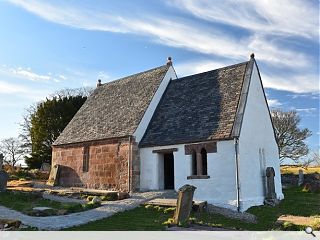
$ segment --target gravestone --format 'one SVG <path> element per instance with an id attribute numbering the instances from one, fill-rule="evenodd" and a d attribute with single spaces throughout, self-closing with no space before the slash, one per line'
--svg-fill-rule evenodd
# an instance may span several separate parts
<path id="1" fill-rule="evenodd" d="M 48 185 L 53 186 L 57 186 L 59 183 L 59 179 L 60 167 L 61 169 L 60 165 L 56 164 L 57 165 L 54 165 L 51 169 L 48 181 L 47 182 Z"/>
<path id="2" fill-rule="evenodd" d="M 301 186 L 304 182 L 304 176 L 303 171 L 301 168 L 299 171 L 298 186 Z"/>
<path id="3" fill-rule="evenodd" d="M 173 219 L 174 217 L 174 224 L 177 224 L 182 223 L 188 220 L 190 213 L 192 209 L 193 203 L 193 197 L 196 187 L 195 187 L 191 185 L 184 185 L 179 189 L 177 203 L 177 207 Z"/>
<path id="4" fill-rule="evenodd" d="M 276 197 L 275 186 L 274 178 L 275 176 L 275 172 L 273 167 L 267 167 L 266 171 L 267 183 L 267 193 L 265 201 L 266 204 L 274 206 L 278 203 L 278 201 Z"/>
<path id="5" fill-rule="evenodd" d="M 3 161 L 4 157 L 3 154 L 0 153 L 0 192 L 2 192 L 6 191 L 7 186 L 7 182 L 9 178 L 8 174 L 3 170 L 2 169 Z"/>
<path id="6" fill-rule="evenodd" d="M 3 164 L 4 156 L 1 152 L 0 155 L 0 172 L 2 169 Z"/>
<path id="7" fill-rule="evenodd" d="M 48 163 L 42 163 L 42 164 L 40 168 L 41 172 L 42 171 L 50 172 L 51 168 L 51 165 Z"/>

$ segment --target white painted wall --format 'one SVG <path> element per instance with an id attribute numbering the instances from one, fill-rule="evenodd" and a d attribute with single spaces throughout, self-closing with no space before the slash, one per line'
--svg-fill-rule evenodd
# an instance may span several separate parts
<path id="1" fill-rule="evenodd" d="M 275 186 L 278 199 L 283 199 L 283 195 L 282 191 L 279 159 L 277 143 L 274 137 L 272 125 L 269 115 L 267 106 L 264 97 L 261 83 L 256 65 L 254 65 L 244 115 L 239 140 L 239 167 L 241 211 L 244 211 L 251 206 L 264 204 L 263 202 L 265 195 L 264 191 L 263 172 L 265 175 L 265 167 L 273 167 L 275 171 Z"/>
<path id="2" fill-rule="evenodd" d="M 161 98 L 169 83 L 170 79 L 177 79 L 176 73 L 175 72 L 172 66 L 170 66 L 168 70 L 158 88 L 149 105 L 147 109 L 144 114 L 144 115 L 139 124 L 133 135 L 136 139 L 136 143 L 137 141 L 139 143 L 143 136 L 148 126 L 157 106 Z"/>
<path id="3" fill-rule="evenodd" d="M 156 149 L 178 148 L 178 152 L 174 152 L 174 164 L 175 190 L 186 184 L 190 184 L 197 187 L 194 197 L 196 199 L 205 200 L 212 204 L 219 206 L 236 209 L 236 192 L 235 169 L 235 164 L 234 145 L 233 141 L 219 141 L 217 144 L 217 153 L 208 153 L 207 159 L 207 163 L 209 179 L 187 179 L 187 176 L 191 176 L 191 155 L 185 155 L 184 145 L 173 145 L 162 147 L 140 148 L 140 153 L 141 163 L 140 188 L 142 191 L 163 189 L 163 155 L 151 152 Z"/>

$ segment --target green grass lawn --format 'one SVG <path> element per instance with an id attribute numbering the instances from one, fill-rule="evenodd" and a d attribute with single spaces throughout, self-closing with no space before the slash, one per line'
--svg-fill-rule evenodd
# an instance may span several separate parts
<path id="1" fill-rule="evenodd" d="M 68 230 L 75 231 L 73 230 L 82 231 L 155 231 L 164 230 L 166 226 L 163 223 L 170 217 L 172 217 L 172 213 L 169 214 L 162 211 L 159 211 L 155 209 L 147 209 L 144 207 L 138 207 L 138 208 L 113 215 L 113 216 L 108 218 L 96 221 L 83 225 L 66 229 L 64 230 Z"/>
<path id="2" fill-rule="evenodd" d="M 35 207 L 49 207 L 54 209 L 48 215 L 57 215 L 57 210 L 65 210 L 65 213 L 69 213 L 82 211 L 90 209 L 97 206 L 88 204 L 70 203 L 63 203 L 55 201 L 48 200 L 41 197 L 40 195 L 32 193 L 15 191 L 9 191 L 0 193 L 0 205 L 2 205 L 9 208 L 29 215 L 33 215 L 32 209 Z"/>
<path id="3" fill-rule="evenodd" d="M 196 222 L 230 229 L 253 230 L 257 231 L 268 230 L 300 230 L 304 229 L 304 226 L 291 226 L 293 225 L 280 226 L 275 223 L 279 216 L 283 214 L 301 216 L 320 216 L 320 193 L 313 193 L 303 192 L 301 188 L 284 189 L 285 198 L 277 207 L 265 206 L 259 206 L 250 208 L 248 212 L 257 216 L 258 220 L 257 224 L 242 222 L 234 219 L 230 219 L 218 214 L 212 214 L 204 213 L 194 221 Z M 134 230 L 164 230 L 166 226 L 164 223 L 167 219 L 172 217 L 174 213 L 164 213 L 163 208 L 158 210 L 153 208 L 147 209 L 144 207 L 140 207 L 135 209 L 117 214 L 111 217 L 93 222 L 80 226 L 75 227 L 65 230 L 86 230 L 90 231 L 127 230 L 127 231 Z M 317 224 L 316 229 L 320 226 Z"/>

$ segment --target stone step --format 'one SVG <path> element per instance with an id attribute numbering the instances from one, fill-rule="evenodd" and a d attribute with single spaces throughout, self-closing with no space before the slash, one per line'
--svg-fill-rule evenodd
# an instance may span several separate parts
<path id="1" fill-rule="evenodd" d="M 169 199 L 161 198 L 158 198 L 151 200 L 143 204 L 146 205 L 162 206 L 167 207 L 176 207 L 177 205 L 177 199 Z M 193 206 L 195 206 L 201 209 L 205 207 L 207 203 L 206 201 L 198 200 L 193 200 Z"/>

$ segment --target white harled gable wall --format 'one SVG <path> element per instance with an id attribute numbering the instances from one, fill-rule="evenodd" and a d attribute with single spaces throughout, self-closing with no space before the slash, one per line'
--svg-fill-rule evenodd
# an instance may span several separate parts
<path id="1" fill-rule="evenodd" d="M 173 80 L 177 78 L 176 74 L 172 66 L 170 66 L 168 70 L 158 88 L 149 105 L 143 117 L 133 135 L 135 136 L 136 142 L 140 142 L 143 136 L 152 117 L 159 102 L 171 79 Z"/>
<path id="2" fill-rule="evenodd" d="M 232 140 L 230 141 L 221 141 L 217 142 L 217 153 L 208 153 L 207 158 L 207 163 L 209 179 L 187 179 L 187 176 L 191 176 L 191 155 L 185 155 L 184 144 L 159 147 L 141 148 L 140 151 L 141 166 L 140 179 L 140 188 L 142 191 L 151 190 L 159 190 L 163 189 L 163 184 L 164 180 L 163 175 L 163 154 L 153 153 L 152 150 L 171 148 L 176 148 L 179 150 L 174 153 L 174 174 L 175 178 L 174 187 L 177 191 L 182 185 L 189 184 L 196 186 L 197 188 L 195 192 L 194 199 L 205 200 L 218 206 L 226 207 L 236 209 L 236 186 L 235 175 L 234 144 Z"/>
<path id="3" fill-rule="evenodd" d="M 273 167 L 275 171 L 275 185 L 277 196 L 277 198 L 282 199 L 283 197 L 281 185 L 281 180 L 278 147 L 274 135 L 271 121 L 265 99 L 256 64 L 254 64 L 248 94 L 239 140 L 239 164 L 240 192 L 241 210 L 243 211 L 250 207 L 250 206 L 263 204 L 265 187 L 263 180 L 263 176 L 265 176 L 265 171 L 266 167 Z"/>

